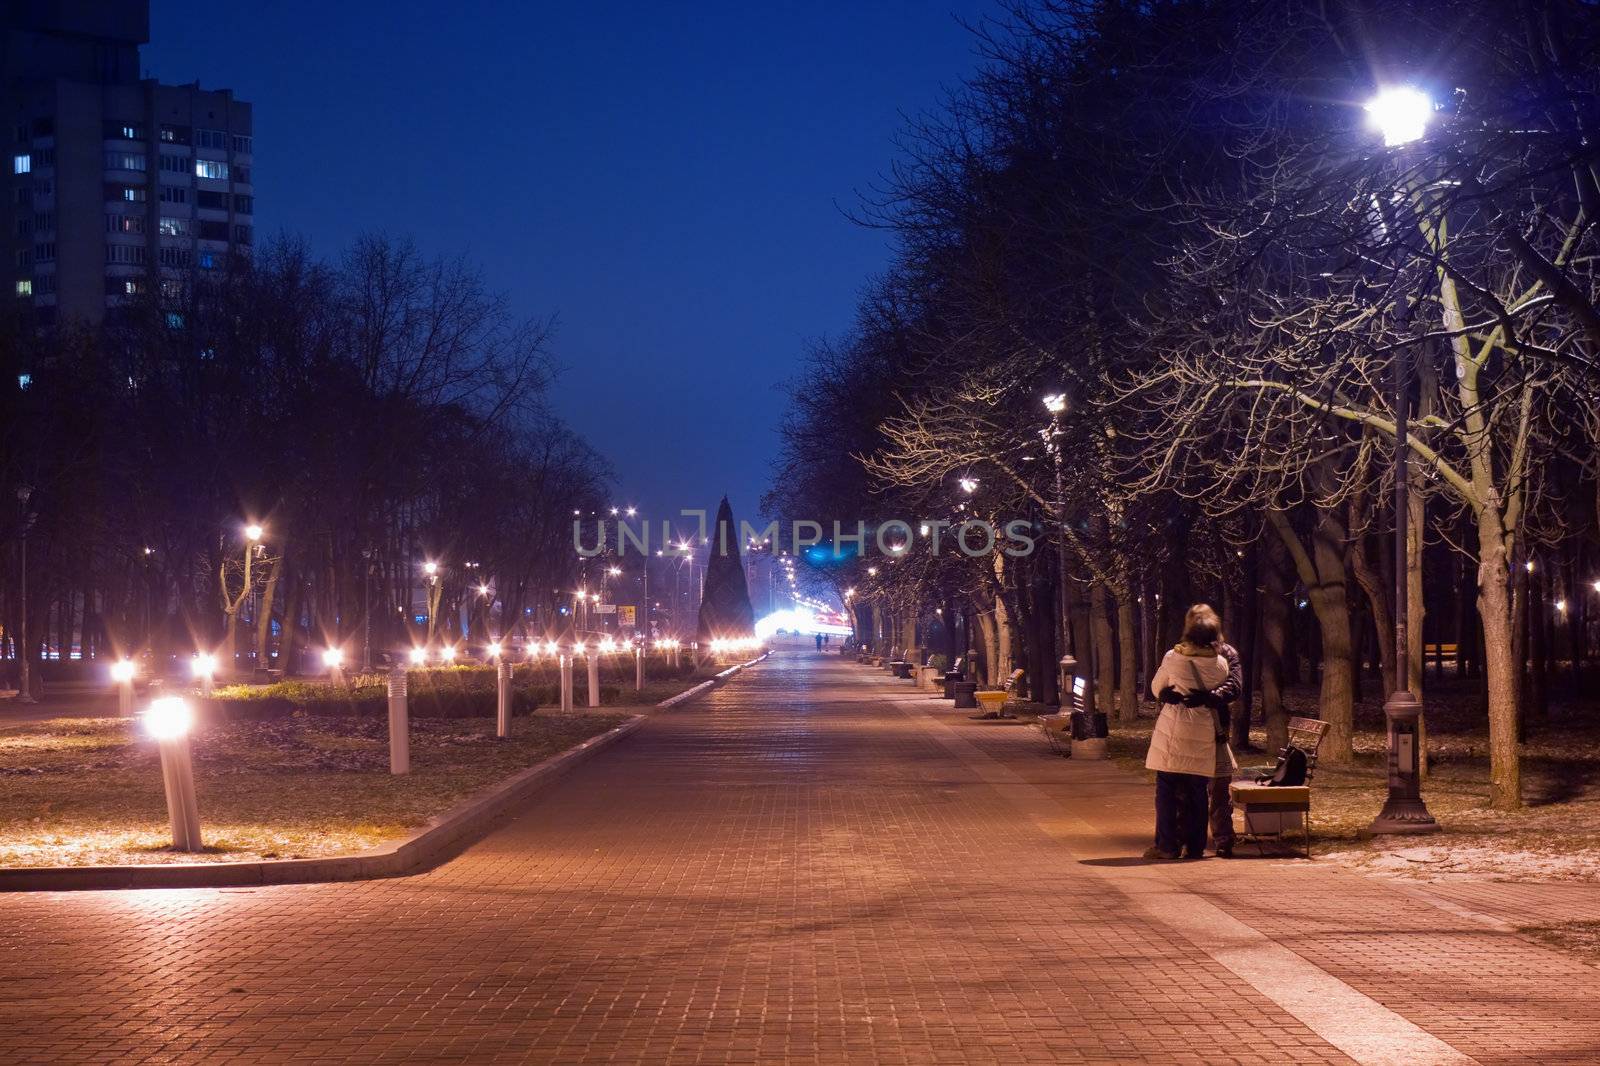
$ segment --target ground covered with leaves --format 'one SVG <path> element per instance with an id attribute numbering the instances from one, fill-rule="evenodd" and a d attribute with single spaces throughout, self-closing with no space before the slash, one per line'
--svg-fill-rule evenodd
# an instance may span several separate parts
<path id="1" fill-rule="evenodd" d="M 358 852 L 405 835 L 489 785 L 619 724 L 627 715 L 605 708 L 568 714 L 545 711 L 515 719 L 509 740 L 495 738 L 493 718 L 411 720 L 411 774 L 396 777 L 388 772 L 387 722 L 383 718 L 295 714 L 273 720 L 212 722 L 198 727 L 191 739 L 205 852 L 195 855 L 171 851 L 158 751 L 133 720 L 118 718 L 66 718 L 0 729 L 0 867 L 246 860 L 309 857 Z"/>
<path id="2" fill-rule="evenodd" d="M 1553 697 L 1548 718 L 1529 723 L 1523 763 L 1524 809 L 1507 812 L 1488 808 L 1488 737 L 1486 717 L 1474 683 L 1430 679 L 1425 694 L 1430 772 L 1423 786 L 1424 799 L 1443 830 L 1431 836 L 1366 838 L 1362 832 L 1381 809 L 1386 793 L 1385 742 L 1381 695 L 1372 690 L 1356 707 L 1355 763 L 1347 768 L 1319 765 L 1314 777 L 1312 839 L 1317 856 L 1379 875 L 1437 880 L 1454 878 L 1600 882 L 1600 719 L 1593 701 L 1575 702 L 1564 692 Z M 1142 719 L 1137 725 L 1113 726 L 1112 755 L 1141 774 L 1153 719 Z M 1316 689 L 1298 686 L 1286 698 L 1292 714 L 1315 716 Z M 1241 766 L 1271 764 L 1262 729 L 1251 733 L 1255 751 L 1237 753 Z"/>

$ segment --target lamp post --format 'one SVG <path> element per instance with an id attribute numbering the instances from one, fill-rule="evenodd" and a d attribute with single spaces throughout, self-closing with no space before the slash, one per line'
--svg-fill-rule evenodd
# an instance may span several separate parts
<path id="1" fill-rule="evenodd" d="M 217 662 L 215 655 L 199 651 L 191 660 L 191 673 L 199 684 L 201 696 L 208 699 L 212 696 Z"/>
<path id="2" fill-rule="evenodd" d="M 511 671 L 510 664 L 503 654 L 504 649 L 501 643 L 497 641 L 490 643 L 487 647 L 488 654 L 496 663 L 497 702 L 496 721 L 496 736 L 501 739 L 508 738 L 510 733 L 511 705 L 510 693 Z"/>
<path id="3" fill-rule="evenodd" d="M 153 701 L 143 717 L 145 729 L 158 742 L 173 848 L 187 852 L 201 851 L 202 845 L 191 756 L 188 736 L 193 724 L 193 711 L 181 697 L 165 697 Z"/>
<path id="4" fill-rule="evenodd" d="M 1096 673 L 1094 627 L 1091 619 L 1089 639 L 1082 650 L 1084 668 L 1081 680 L 1069 671 L 1077 665 L 1077 658 L 1064 652 L 1072 633 L 1068 594 L 1070 575 L 1067 554 L 1068 524 L 1064 464 L 1064 418 L 1070 406 L 1066 393 L 1053 393 L 1043 397 L 1043 403 L 1051 418 L 1050 428 L 1046 432 L 1047 447 L 1053 462 L 1056 519 L 1059 531 L 1057 554 L 1058 571 L 1059 629 L 1062 637 L 1063 653 L 1060 665 L 1059 695 L 1062 705 L 1070 709 L 1075 757 L 1104 757 L 1106 744 L 1097 711 Z"/>
<path id="5" fill-rule="evenodd" d="M 131 660 L 123 659 L 111 664 L 110 675 L 118 687 L 119 705 L 119 714 L 123 717 L 131 717 L 133 713 L 133 701 L 134 697 L 133 684 L 136 673 L 136 664 Z"/>
<path id="6" fill-rule="evenodd" d="M 16 646 L 18 661 L 18 694 L 15 701 L 20 704 L 33 704 L 37 702 L 31 691 L 31 662 L 27 612 L 28 605 L 27 582 L 27 540 L 32 521 L 28 506 L 33 489 L 25 485 L 17 489 L 16 495 L 21 507 L 21 531 L 19 541 L 19 626 Z"/>
<path id="7" fill-rule="evenodd" d="M 372 667 L 371 650 L 371 608 L 370 585 L 373 551 L 372 547 L 365 547 L 360 551 L 364 562 L 363 571 L 363 628 L 362 669 L 363 673 L 370 673 Z"/>
<path id="8" fill-rule="evenodd" d="M 262 551 L 262 539 L 264 535 L 264 528 L 258 523 L 249 523 L 244 530 L 246 540 L 244 578 L 251 597 L 251 614 L 253 642 L 259 650 L 263 645 L 259 615 L 259 594 L 251 575 L 251 566 L 252 560 L 259 557 Z M 263 665 L 258 658 L 253 658 L 254 668 L 260 669 Z"/>
<path id="9" fill-rule="evenodd" d="M 1386 702 L 1388 793 L 1384 806 L 1369 828 L 1373 834 L 1420 834 L 1440 829 L 1420 795 L 1419 728 L 1424 705 L 1410 690 L 1408 628 L 1410 569 L 1409 553 L 1408 390 L 1406 359 L 1396 350 L 1392 371 L 1393 405 L 1395 424 L 1392 466 L 1394 485 L 1395 536 L 1394 691 Z M 1401 147 L 1423 137 L 1434 107 L 1426 95 L 1413 88 L 1392 88 L 1379 93 L 1366 108 L 1388 147 Z"/>
<path id="10" fill-rule="evenodd" d="M 332 684 L 342 685 L 344 680 L 342 669 L 344 658 L 343 650 L 334 646 L 324 650 L 322 654 L 323 663 L 328 669 L 329 679 Z"/>

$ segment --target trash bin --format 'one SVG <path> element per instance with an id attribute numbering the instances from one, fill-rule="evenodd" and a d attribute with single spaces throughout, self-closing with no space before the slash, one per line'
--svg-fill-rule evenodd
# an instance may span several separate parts
<path id="1" fill-rule="evenodd" d="M 978 705 L 976 697 L 977 681 L 959 681 L 954 684 L 954 706 L 958 709 L 976 709 Z"/>
<path id="2" fill-rule="evenodd" d="M 956 670 L 946 671 L 943 677 L 943 699 L 956 699 L 956 685 L 963 680 L 963 672 Z"/>

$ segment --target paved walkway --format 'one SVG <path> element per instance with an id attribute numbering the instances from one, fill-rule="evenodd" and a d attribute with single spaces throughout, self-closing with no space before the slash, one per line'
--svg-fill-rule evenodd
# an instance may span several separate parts
<path id="1" fill-rule="evenodd" d="M 1427 896 L 1311 862 L 1257 861 L 1150 866 L 1133 860 L 1148 836 L 1148 787 L 1110 765 L 1053 760 L 1029 729 L 976 723 L 876 671 L 788 649 L 704 700 L 665 714 L 529 803 L 524 813 L 452 863 L 417 878 L 329 886 L 0 896 L 0 1057 L 7 1061 L 174 1061 L 890 1062 L 1592 1063 L 1600 1060 L 1600 972 L 1574 958 L 1496 926 L 1493 891 Z M 1564 888 L 1561 907 L 1592 914 L 1600 895 Z M 1513 921 L 1540 903 L 1538 890 L 1516 890 Z"/>

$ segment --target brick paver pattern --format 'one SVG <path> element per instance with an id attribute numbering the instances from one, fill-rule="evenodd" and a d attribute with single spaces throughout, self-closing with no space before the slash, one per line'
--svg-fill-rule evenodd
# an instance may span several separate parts
<path id="1" fill-rule="evenodd" d="M 517 816 L 457 859 L 423 875 L 386 881 L 257 889 L 28 894 L 0 897 L 0 1056 L 5 1062 L 303 1060 L 464 1062 L 1339 1063 L 1354 1060 L 1128 894 L 1120 878 L 1169 878 L 1176 903 L 1200 899 L 1288 946 L 1298 957 L 1479 1062 L 1600 1062 L 1600 974 L 1579 959 L 1472 919 L 1493 909 L 1493 892 L 1455 890 L 1455 911 L 1323 864 L 1258 860 L 1147 867 L 1104 856 L 1136 856 L 1149 838 L 1149 786 L 1112 766 L 1052 759 L 1031 729 L 986 725 L 855 663 L 788 648 L 697 703 L 653 716 L 639 731 L 529 801 Z M 991 782 L 998 766 L 1097 836 L 1070 845 L 1042 814 Z M 1595 912 L 1595 891 L 1564 889 L 1564 907 Z M 1540 905 L 1519 886 L 1517 920 Z"/>

